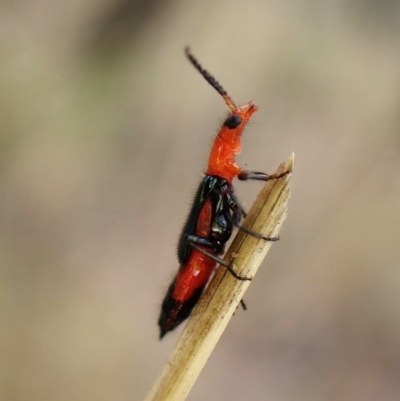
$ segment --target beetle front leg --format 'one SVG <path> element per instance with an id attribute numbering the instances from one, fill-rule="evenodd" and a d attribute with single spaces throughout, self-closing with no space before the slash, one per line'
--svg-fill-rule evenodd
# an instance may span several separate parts
<path id="1" fill-rule="evenodd" d="M 279 174 L 269 174 L 271 175 L 262 172 L 252 171 L 248 171 L 244 170 L 237 176 L 239 180 L 245 181 L 246 180 L 255 180 L 268 181 L 272 179 L 278 179 L 288 174 L 289 174 L 289 170 Z"/>

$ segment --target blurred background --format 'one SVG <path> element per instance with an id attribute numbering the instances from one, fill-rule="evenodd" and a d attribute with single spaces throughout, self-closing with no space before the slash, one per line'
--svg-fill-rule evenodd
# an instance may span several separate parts
<path id="1" fill-rule="evenodd" d="M 0 3 L 0 399 L 10 401 L 143 400 L 182 330 L 178 329 L 159 342 L 157 322 L 161 300 L 177 268 L 176 242 L 207 161 L 211 143 L 227 110 L 223 101 L 184 58 L 183 49 L 188 43 L 201 63 L 217 78 L 237 103 L 253 101 L 261 108 L 247 128 L 239 161 L 244 167 L 271 172 L 294 151 L 296 155 L 289 212 L 279 243 L 275 244 L 245 297 L 249 310 L 237 312 L 189 396 L 188 400 L 364 400 L 400 400 L 400 3 L 396 1 L 207 1 L 74 0 L 70 2 L 13 0 Z M 247 210 L 261 187 L 258 183 L 237 183 L 237 193 Z"/>

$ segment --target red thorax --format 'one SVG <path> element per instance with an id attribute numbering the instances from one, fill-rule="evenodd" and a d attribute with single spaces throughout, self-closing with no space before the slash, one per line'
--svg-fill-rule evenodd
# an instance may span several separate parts
<path id="1" fill-rule="evenodd" d="M 223 178 L 232 183 L 233 178 L 242 172 L 242 169 L 235 163 L 235 156 L 239 154 L 241 150 L 241 136 L 245 126 L 251 118 L 252 114 L 258 110 L 258 108 L 251 101 L 243 106 L 234 108 L 231 114 L 240 116 L 242 120 L 240 124 L 235 128 L 231 129 L 224 125 L 221 128 L 215 140 L 210 154 L 208 166 L 206 173 L 208 175 L 215 175 Z"/>

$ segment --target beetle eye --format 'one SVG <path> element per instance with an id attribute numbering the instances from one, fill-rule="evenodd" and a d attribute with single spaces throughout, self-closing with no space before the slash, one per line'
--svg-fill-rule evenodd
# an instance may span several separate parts
<path id="1" fill-rule="evenodd" d="M 230 129 L 234 129 L 238 127 L 241 123 L 242 122 L 242 118 L 239 115 L 231 114 L 226 119 L 224 123 L 224 126 L 228 127 Z"/>

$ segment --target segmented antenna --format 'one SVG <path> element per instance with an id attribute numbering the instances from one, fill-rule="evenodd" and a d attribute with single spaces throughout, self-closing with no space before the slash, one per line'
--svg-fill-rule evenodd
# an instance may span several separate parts
<path id="1" fill-rule="evenodd" d="M 189 47 L 185 47 L 185 53 L 187 57 L 192 64 L 200 73 L 211 86 L 222 96 L 226 103 L 229 108 L 234 111 L 237 107 L 233 101 L 227 93 L 215 78 L 206 70 L 201 66 L 197 60 L 190 51 Z"/>

